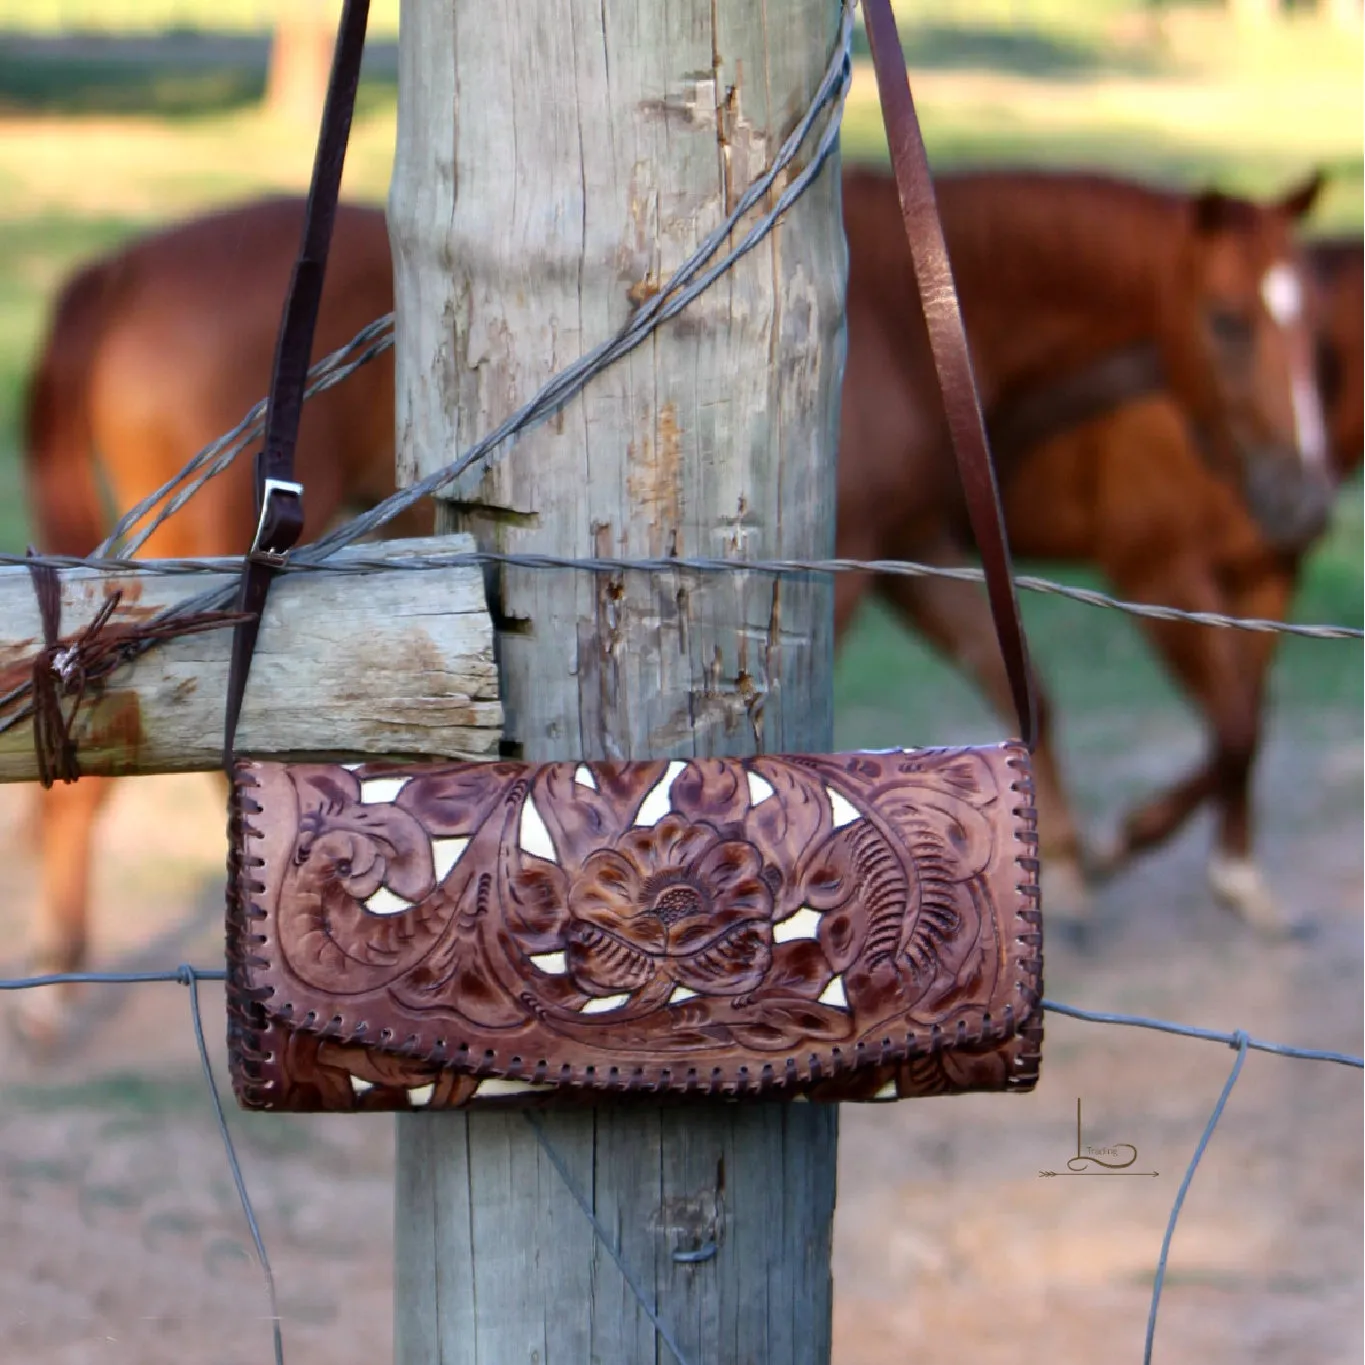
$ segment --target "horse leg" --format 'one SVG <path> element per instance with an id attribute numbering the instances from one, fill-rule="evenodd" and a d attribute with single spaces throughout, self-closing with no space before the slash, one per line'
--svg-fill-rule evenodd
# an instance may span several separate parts
<path id="1" fill-rule="evenodd" d="M 1113 873 L 1137 854 L 1170 839 L 1206 801 L 1215 803 L 1220 817 L 1218 841 L 1207 871 L 1214 894 L 1260 931 L 1276 936 L 1284 932 L 1286 923 L 1251 856 L 1251 780 L 1259 741 L 1264 678 L 1275 644 L 1273 637 L 1175 622 L 1144 621 L 1144 627 L 1158 653 L 1205 718 L 1212 733 L 1209 758 L 1173 786 L 1146 801 L 1125 816 L 1113 847 L 1104 853 L 1104 871 Z M 1231 595 L 1221 591 L 1209 566 L 1184 560 L 1137 581 L 1114 575 L 1119 594 L 1140 600 L 1166 603 L 1181 609 L 1265 616 L 1278 620 L 1283 614 L 1293 582 L 1284 574 L 1263 575 L 1251 589 Z"/>
<path id="2" fill-rule="evenodd" d="M 986 599 L 975 586 L 936 578 L 883 577 L 877 580 L 877 590 L 909 626 L 975 679 L 988 701 L 1002 717 L 1014 718 L 1012 695 Z M 1038 716 L 1038 739 L 1033 761 L 1044 900 L 1050 914 L 1061 920 L 1082 920 L 1089 915 L 1089 897 L 1084 876 L 1081 840 L 1066 797 L 1055 750 L 1050 701 L 1034 677 Z M 936 563 L 961 563 L 963 556 L 946 544 L 934 554 L 916 556 Z"/>
<path id="3" fill-rule="evenodd" d="M 38 974 L 77 972 L 85 969 L 88 940 L 89 894 L 93 836 L 97 817 L 113 787 L 112 779 L 86 777 L 73 784 L 59 784 L 46 791 L 36 788 L 41 865 L 40 895 L 32 922 L 29 969 Z M 58 1045 L 71 1023 L 80 988 L 66 984 L 20 991 L 10 1018 L 21 1039 L 40 1048 Z"/>
<path id="4" fill-rule="evenodd" d="M 1220 813 L 1217 840 L 1208 865 L 1208 878 L 1214 895 L 1259 930 L 1275 937 L 1291 931 L 1292 926 L 1271 892 L 1253 854 L 1253 773 L 1259 744 L 1266 680 L 1278 641 L 1276 635 L 1226 631 L 1237 638 L 1232 642 L 1238 657 L 1238 671 L 1248 692 L 1252 722 L 1247 731 L 1250 741 L 1239 748 L 1229 745 L 1216 762 L 1219 780 L 1215 798 Z M 1282 621 L 1286 616 L 1295 581 L 1292 572 L 1281 570 L 1262 576 L 1256 583 L 1231 595 L 1229 614 Z"/>
<path id="5" fill-rule="evenodd" d="M 99 816 L 118 779 L 87 776 L 72 784 L 59 783 L 45 791 L 35 785 L 35 809 L 41 867 L 39 895 L 30 922 L 29 969 L 40 974 L 72 973 L 86 969 L 94 836 Z M 180 451 L 197 449 L 207 442 L 195 441 L 195 432 L 177 441 L 154 428 L 121 429 L 104 416 L 96 425 L 116 506 L 126 509 L 181 465 Z M 73 1023 L 82 988 L 67 984 L 19 991 L 9 1018 L 20 1040 L 41 1050 L 62 1044 Z M 228 542 L 210 543 L 193 519 L 197 509 L 192 506 L 179 513 L 153 535 L 142 553 L 167 558 L 189 558 L 202 553 L 225 552 Z M 110 452 L 128 454 L 111 464 Z"/>

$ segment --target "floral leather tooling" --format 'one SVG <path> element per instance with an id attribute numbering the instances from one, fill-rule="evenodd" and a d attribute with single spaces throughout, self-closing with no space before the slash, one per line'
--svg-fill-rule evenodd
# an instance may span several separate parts
<path id="1" fill-rule="evenodd" d="M 437 764 L 413 769 L 239 762 L 235 773 L 232 937 L 234 1077 L 243 1103 L 289 1108 L 394 1108 L 547 1098 L 563 1091 L 709 1095 L 782 1094 L 834 1099 L 892 1098 L 969 1089 L 1030 1089 L 1037 1077 L 1040 950 L 1031 790 L 1018 745 L 988 748 L 619 764 Z"/>

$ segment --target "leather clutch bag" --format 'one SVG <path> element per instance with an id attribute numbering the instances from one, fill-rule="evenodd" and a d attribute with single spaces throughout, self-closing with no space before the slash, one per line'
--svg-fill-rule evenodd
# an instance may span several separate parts
<path id="1" fill-rule="evenodd" d="M 1041 940 L 1032 790 L 1026 751 L 1012 742 L 993 747 L 614 764 L 287 765 L 239 760 L 233 774 L 229 913 L 230 1047 L 236 1095 L 246 1107 L 336 1110 L 546 1103 L 629 1095 L 860 1100 L 1033 1087 L 1039 1069 Z"/>
<path id="2" fill-rule="evenodd" d="M 576 1103 L 646 1098 L 864 1100 L 1033 1087 L 1040 1063 L 1042 933 L 1030 749 L 1036 729 L 1032 685 L 1004 527 L 928 169 L 889 3 L 867 0 L 865 13 L 904 219 L 951 438 L 1018 718 L 1020 741 L 979 748 L 598 763 L 353 765 L 264 763 L 234 756 L 234 733 L 267 589 L 301 533 L 303 488 L 293 481 L 293 450 L 363 38 L 364 6 L 344 15 L 295 280 L 286 300 L 257 481 L 260 522 L 242 573 L 226 714 L 225 765 L 232 783 L 227 929 L 230 1062 L 237 1096 L 245 1107 L 316 1110 Z"/>

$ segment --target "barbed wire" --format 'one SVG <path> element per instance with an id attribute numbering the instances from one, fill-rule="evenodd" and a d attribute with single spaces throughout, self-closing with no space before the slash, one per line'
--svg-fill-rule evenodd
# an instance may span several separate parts
<path id="1" fill-rule="evenodd" d="M 1143 1360 L 1150 1365 L 1169 1255 L 1180 1210 L 1250 1050 L 1295 1060 L 1327 1062 L 1365 1070 L 1365 1057 L 1337 1051 L 1301 1047 L 1254 1038 L 1241 1029 L 1223 1032 L 1154 1017 L 1088 1010 L 1046 998 L 1040 1003 L 1046 1013 L 1101 1025 L 1147 1029 L 1232 1047 L 1238 1054 L 1183 1176 L 1168 1219 L 1155 1270 Z M 128 985 L 175 982 L 188 988 L 195 1048 L 210 1095 L 217 1129 L 263 1276 L 269 1302 L 276 1365 L 283 1365 L 282 1329 L 274 1277 L 249 1191 L 237 1155 L 205 1041 L 198 990 L 199 982 L 226 983 L 228 976 L 226 969 L 197 967 L 183 963 L 171 969 L 121 972 L 64 972 L 0 979 L 0 992 L 68 985 Z M 688 1361 L 585 1195 L 573 1181 L 562 1158 L 533 1114 L 523 1113 L 548 1158 L 659 1335 L 681 1365 Z"/>
<path id="2" fill-rule="evenodd" d="M 285 571 L 373 572 L 382 569 L 433 569 L 465 564 L 612 573 L 681 571 L 802 575 L 852 572 L 982 582 L 981 569 L 908 560 L 800 559 L 731 560 L 695 557 L 637 558 L 571 557 L 537 553 L 368 558 L 354 556 L 345 565 L 334 562 L 335 552 L 369 535 L 456 479 L 506 443 L 555 414 L 595 377 L 677 314 L 764 238 L 821 171 L 837 140 L 851 75 L 854 6 L 848 3 L 830 61 L 806 111 L 763 174 L 749 186 L 730 212 L 654 296 L 639 307 L 621 331 L 552 378 L 531 400 L 454 461 L 294 553 Z M 92 557 L 0 555 L 0 565 L 47 564 L 57 568 L 84 567 L 100 572 L 236 572 L 241 566 L 203 558 L 147 563 L 131 559 L 157 528 L 233 462 L 263 431 L 266 402 L 264 398 L 229 432 L 191 458 L 181 471 L 123 515 Z M 1365 639 L 1365 629 L 1343 625 L 1295 623 L 1129 601 L 1101 592 L 1032 575 L 1017 575 L 1016 587 L 1146 619 L 1316 639 Z M 311 369 L 307 398 L 338 384 L 394 344 L 393 313 L 377 319 Z M 770 193 L 826 110 L 830 112 L 810 159 L 741 240 L 717 260 L 713 259 L 749 212 Z M 231 585 L 169 608 L 158 621 L 224 605 L 235 593 Z M 26 683 L 0 700 L 1 707 L 26 694 Z M 0 723 L 0 733 L 28 714 L 26 710 Z M 148 640 L 137 652 L 154 647 Z"/>
<path id="3" fill-rule="evenodd" d="M 315 562 L 292 560 L 281 569 L 282 573 L 370 574 L 375 572 L 436 570 L 492 565 L 531 569 L 581 571 L 595 573 L 701 573 L 758 574 L 783 577 L 806 577 L 856 573 L 904 577 L 931 577 L 966 583 L 983 583 L 981 568 L 896 559 L 766 559 L 744 560 L 691 556 L 647 557 L 568 556 L 537 552 L 475 551 L 449 553 L 352 555 Z M 1185 609 L 1118 598 L 1110 594 L 1033 575 L 1014 575 L 1015 586 L 1024 591 L 1062 598 L 1140 618 L 1315 639 L 1365 639 L 1365 629 L 1339 624 L 1308 624 Z M 121 557 L 101 559 L 44 555 L 23 556 L 0 554 L 0 566 L 19 567 L 36 563 L 122 574 L 239 574 L 240 560 L 197 558 L 149 561 Z"/>
<path id="4" fill-rule="evenodd" d="M 369 534 L 458 477 L 509 440 L 554 415 L 593 378 L 646 340 L 660 325 L 674 317 L 764 239 L 817 176 L 837 144 L 844 104 L 852 76 L 853 4 L 845 4 L 838 41 L 808 107 L 763 173 L 749 185 L 732 209 L 656 294 L 636 309 L 622 330 L 555 375 L 532 399 L 458 459 L 418 483 L 398 490 L 373 508 L 306 547 L 314 561 Z M 264 399 L 232 431 L 198 454 L 173 478 L 127 513 L 96 553 L 106 555 L 126 529 L 150 515 L 153 519 L 131 544 L 140 544 L 209 480 L 228 466 L 263 429 Z M 330 387 L 393 344 L 391 313 L 369 325 L 358 336 L 314 367 L 312 393 Z M 783 188 L 776 201 L 729 251 L 708 266 L 753 208 L 770 193 L 800 151 L 822 113 L 830 113 L 808 162 Z M 369 342 L 376 343 L 352 363 L 349 356 Z M 152 515 L 157 503 L 177 489 L 169 501 Z"/>
<path id="5" fill-rule="evenodd" d="M 600 573 L 712 573 L 799 576 L 858 573 L 982 582 L 981 569 L 904 560 L 806 559 L 737 560 L 701 557 L 621 558 L 478 552 L 428 556 L 349 556 L 339 563 L 333 556 L 451 483 L 507 443 L 557 413 L 600 373 L 645 341 L 660 325 L 676 316 L 765 237 L 818 175 L 836 144 L 849 85 L 854 5 L 845 4 L 840 37 L 812 102 L 765 172 L 746 191 L 734 208 L 652 299 L 637 309 L 622 330 L 552 378 L 532 399 L 453 462 L 295 552 L 285 572 L 361 573 L 490 565 Z M 33 562 L 113 573 L 240 573 L 240 562 L 203 559 L 149 561 L 132 558 L 156 530 L 263 435 L 266 402 L 262 399 L 229 431 L 191 458 L 178 473 L 126 512 L 91 557 L 0 555 L 0 565 L 25 566 Z M 212 1103 L 215 1123 L 268 1293 L 275 1365 L 283 1365 L 282 1327 L 273 1272 L 238 1157 L 206 1044 L 198 984 L 227 981 L 227 971 L 183 965 L 163 971 L 53 973 L 0 980 L 0 992 L 68 985 L 179 984 L 187 988 L 196 1051 Z M 1143 1360 L 1150 1363 L 1169 1252 L 1181 1207 L 1250 1050 L 1362 1068 L 1365 1057 L 1253 1039 L 1241 1029 L 1226 1034 L 1154 1018 L 1090 1011 L 1044 999 L 1045 1012 L 1112 1026 L 1152 1029 L 1230 1046 L 1238 1053 L 1176 1194 L 1158 1257 Z M 1292 623 L 1140 603 L 1031 575 L 1018 575 L 1019 589 L 1056 596 L 1142 618 L 1317 639 L 1362 639 L 1365 631 L 1355 627 Z M 526 1113 L 537 1140 L 658 1334 L 681 1365 L 687 1360 L 534 1114 Z M 310 369 L 305 397 L 310 399 L 342 382 L 393 346 L 395 319 L 389 312 Z M 826 109 L 830 113 L 809 161 L 783 188 L 771 208 L 720 259 L 712 260 L 762 198 L 770 194 Z M 231 584 L 169 608 L 158 621 L 213 608 L 232 599 Z M 28 713 L 22 710 L 0 721 L 0 733 Z M 23 686 L 0 698 L 1 707 L 22 695 Z"/>
<path id="6" fill-rule="evenodd" d="M 637 308 L 621 331 L 557 374 L 529 401 L 455 461 L 409 487 L 398 490 L 376 506 L 291 554 L 294 564 L 319 564 L 346 546 L 374 532 L 493 454 L 503 444 L 559 412 L 597 375 L 644 342 L 768 236 L 771 231 L 820 173 L 838 142 L 842 113 L 852 76 L 853 4 L 844 5 L 838 41 L 807 109 L 763 172 L 751 183 L 725 217 L 652 298 Z M 99 550 L 105 551 L 139 518 L 148 522 L 128 544 L 141 545 L 163 521 L 246 448 L 264 407 L 260 403 L 229 436 L 195 456 L 180 473 L 126 515 Z M 740 240 L 718 255 L 750 212 L 772 193 L 825 112 L 829 114 L 806 164 L 787 181 L 775 199 Z M 189 598 L 158 614 L 148 625 L 168 625 L 180 618 L 224 607 L 236 595 L 232 584 Z M 31 680 L 20 683 L 0 700 L 0 708 L 13 705 L 32 693 Z M 131 660 L 161 643 L 150 637 L 128 644 L 124 654 Z M 32 704 L 15 708 L 0 724 L 0 734 L 29 716 Z M 339 383 L 343 364 L 327 357 L 328 374 Z M 376 355 L 382 347 L 377 330 L 372 348 Z M 365 362 L 358 357 L 347 373 Z M 153 511 L 159 496 L 168 499 Z M 370 326 L 380 329 L 384 318 Z"/>
<path id="7" fill-rule="evenodd" d="M 163 522 L 185 505 L 209 481 L 226 470 L 264 431 L 267 399 L 260 399 L 236 426 L 194 455 L 173 477 L 129 509 L 119 520 L 88 562 L 97 563 L 119 551 L 120 557 L 131 558 Z M 334 387 L 393 346 L 395 338 L 395 315 L 391 312 L 371 322 L 346 343 L 309 369 L 304 397 L 306 401 Z M 121 544 L 132 528 L 152 513 L 163 500 L 168 500 L 146 527 Z"/>

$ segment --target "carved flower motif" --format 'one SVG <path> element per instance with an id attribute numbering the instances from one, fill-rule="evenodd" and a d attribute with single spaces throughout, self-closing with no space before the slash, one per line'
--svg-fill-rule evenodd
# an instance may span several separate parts
<path id="1" fill-rule="evenodd" d="M 637 991 L 662 978 L 703 994 L 733 996 L 755 989 L 761 982 L 771 959 L 772 892 L 762 877 L 762 857 L 750 842 L 723 839 L 713 828 L 670 814 L 653 827 L 631 829 L 611 848 L 597 850 L 586 859 L 568 892 L 567 966 L 574 983 L 592 996 Z"/>

